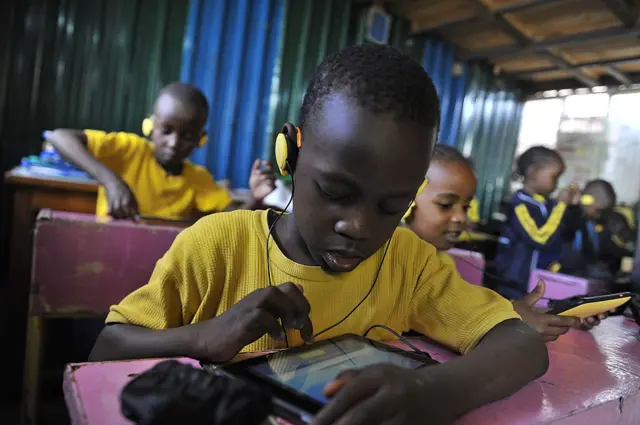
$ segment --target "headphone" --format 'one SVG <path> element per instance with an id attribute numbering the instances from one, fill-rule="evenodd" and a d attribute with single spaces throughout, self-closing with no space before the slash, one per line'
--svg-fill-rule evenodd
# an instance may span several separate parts
<path id="1" fill-rule="evenodd" d="M 296 142 L 293 141 L 286 128 L 287 127 L 283 127 L 282 131 L 277 135 L 275 143 L 275 157 L 278 168 L 282 176 L 292 175 L 295 171 L 295 168 L 299 151 L 302 146 L 302 137 L 301 130 L 297 127 L 295 127 L 296 133 Z"/>
<path id="2" fill-rule="evenodd" d="M 421 193 L 424 190 L 428 183 L 428 179 L 426 177 L 418 189 L 416 196 L 410 204 L 408 209 L 404 215 L 403 214 L 402 221 L 404 222 L 411 216 L 412 212 L 416 205 L 416 201 L 415 200 Z"/>
<path id="3" fill-rule="evenodd" d="M 593 195 L 587 194 L 585 194 L 581 196 L 580 201 L 581 205 L 586 206 L 590 206 L 595 204 L 595 199 Z"/>
<path id="4" fill-rule="evenodd" d="M 145 137 L 150 137 L 154 127 L 154 116 L 152 115 L 146 118 L 142 121 L 142 132 Z M 203 147 L 207 143 L 208 137 L 206 134 L 203 134 L 200 139 L 197 146 L 199 148 Z"/>

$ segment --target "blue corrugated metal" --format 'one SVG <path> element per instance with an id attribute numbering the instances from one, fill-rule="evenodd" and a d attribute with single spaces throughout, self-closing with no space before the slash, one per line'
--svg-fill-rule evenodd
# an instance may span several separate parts
<path id="1" fill-rule="evenodd" d="M 455 47 L 441 40 L 427 40 L 425 46 L 422 65 L 434 81 L 441 103 L 441 124 L 439 138 L 440 143 L 456 146 L 458 142 L 460 121 L 468 76 L 468 65 L 455 62 Z"/>
<path id="2" fill-rule="evenodd" d="M 487 218 L 490 213 L 498 208 L 500 201 L 509 189 L 513 156 L 516 147 L 522 112 L 523 104 L 519 98 L 519 92 L 493 76 L 490 71 L 474 66 L 469 73 L 470 79 L 464 100 L 461 124 L 459 149 L 474 160 L 479 179 L 477 194 L 481 205 L 481 216 Z"/>
<path id="3" fill-rule="evenodd" d="M 208 168 L 217 180 L 229 179 L 233 187 L 247 187 L 252 162 L 254 158 L 261 157 L 265 149 L 269 116 L 269 103 L 274 66 L 279 52 L 282 25 L 285 9 L 285 0 L 191 0 L 184 41 L 181 80 L 195 85 L 203 90 L 211 106 L 207 128 L 210 140 L 205 147 L 195 152 L 192 159 Z"/>

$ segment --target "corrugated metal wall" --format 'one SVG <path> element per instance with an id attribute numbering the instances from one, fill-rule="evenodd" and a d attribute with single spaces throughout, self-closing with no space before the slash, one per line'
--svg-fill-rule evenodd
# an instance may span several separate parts
<path id="1" fill-rule="evenodd" d="M 460 123 L 469 71 L 467 65 L 455 61 L 455 47 L 441 40 L 428 40 L 425 44 L 424 54 L 421 63 L 433 80 L 440 98 L 441 106 L 441 118 L 439 138 L 439 142 L 454 146 L 458 143 L 458 136 Z"/>
<path id="2" fill-rule="evenodd" d="M 520 93 L 499 79 L 495 78 L 491 72 L 478 66 L 473 66 L 470 70 L 470 79 L 465 96 L 460 128 L 459 148 L 464 154 L 473 157 L 479 178 L 479 184 L 477 193 L 481 207 L 480 211 L 483 218 L 488 218 L 491 212 L 496 211 L 502 198 L 508 191 L 511 178 L 512 165 L 521 119 L 523 104 L 519 98 Z"/>
<path id="3" fill-rule="evenodd" d="M 181 74 L 181 80 L 194 84 L 203 90 L 211 105 L 208 124 L 209 140 L 208 144 L 194 153 L 193 160 L 206 166 L 214 175 L 216 179 L 229 179 L 233 187 L 247 187 L 252 160 L 263 156 L 266 144 L 273 71 L 279 51 L 281 31 L 285 10 L 285 0 L 191 0 L 185 34 Z"/>
<path id="4" fill-rule="evenodd" d="M 62 127 L 139 131 L 141 121 L 150 111 L 153 98 L 158 88 L 179 77 L 180 57 L 188 0 L 10 0 L 3 2 L 0 15 L 0 136 L 3 171 L 18 164 L 22 156 L 31 153 L 38 153 L 41 145 L 40 136 L 43 129 Z"/>

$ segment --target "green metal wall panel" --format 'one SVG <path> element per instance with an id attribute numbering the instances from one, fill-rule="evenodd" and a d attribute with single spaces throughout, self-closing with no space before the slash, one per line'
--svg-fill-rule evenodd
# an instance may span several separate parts
<path id="1" fill-rule="evenodd" d="M 465 96 L 461 122 L 461 130 L 458 148 L 473 159 L 479 179 L 477 193 L 480 204 L 480 213 L 483 218 L 488 218 L 491 213 L 497 210 L 501 200 L 509 188 L 513 156 L 516 147 L 523 106 L 519 91 L 499 79 L 495 78 L 491 72 L 478 66 L 472 66 L 470 80 Z"/>
<path id="2" fill-rule="evenodd" d="M 188 0 L 9 0 L 3 3 L 0 19 L 0 140 L 2 170 L 6 170 L 19 163 L 22 156 L 40 151 L 40 135 L 43 130 L 57 127 L 94 128 L 117 130 L 138 131 L 142 120 L 150 111 L 154 95 L 161 86 L 179 78 L 182 43 Z"/>

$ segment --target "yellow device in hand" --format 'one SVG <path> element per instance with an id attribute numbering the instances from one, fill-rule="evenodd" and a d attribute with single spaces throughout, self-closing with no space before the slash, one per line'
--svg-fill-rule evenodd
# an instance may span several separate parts
<path id="1" fill-rule="evenodd" d="M 608 312 L 621 306 L 630 301 L 632 295 L 629 291 L 620 293 L 596 296 L 582 296 L 574 297 L 564 300 L 553 301 L 551 310 L 547 313 L 563 316 L 569 316 L 583 318 L 594 316 L 603 313 Z"/>

